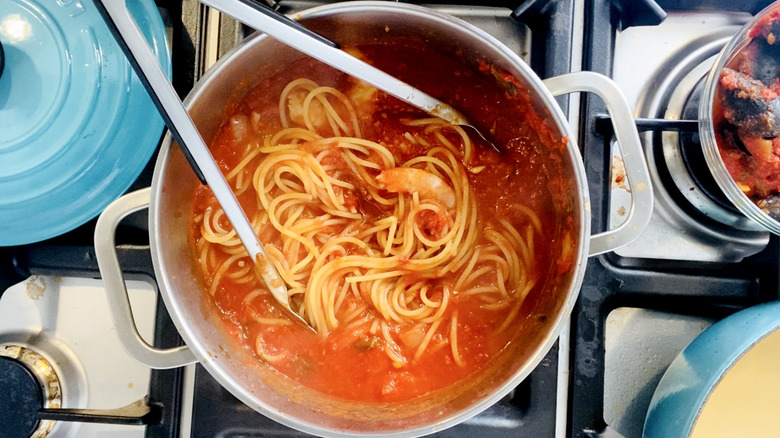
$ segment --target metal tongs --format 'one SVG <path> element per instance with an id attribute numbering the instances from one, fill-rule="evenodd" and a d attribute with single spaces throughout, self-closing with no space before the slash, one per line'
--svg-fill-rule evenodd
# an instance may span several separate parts
<path id="1" fill-rule="evenodd" d="M 255 265 L 256 270 L 280 305 L 309 327 L 307 322 L 290 308 L 287 287 L 277 271 L 268 260 L 262 245 L 250 222 L 220 170 L 191 118 L 127 8 L 124 0 L 96 0 L 95 5 L 159 111 L 172 135 L 180 146 L 201 182 L 209 185 Z M 467 125 L 465 117 L 448 105 L 340 50 L 336 44 L 308 30 L 298 23 L 253 0 L 200 0 L 204 4 L 213 7 L 254 28 L 262 31 L 285 44 L 370 84 L 408 103 L 448 122 L 461 125 Z"/>

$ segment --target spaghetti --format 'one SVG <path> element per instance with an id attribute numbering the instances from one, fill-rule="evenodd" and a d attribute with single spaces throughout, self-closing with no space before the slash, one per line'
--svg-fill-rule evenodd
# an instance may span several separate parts
<path id="1" fill-rule="evenodd" d="M 340 327 L 365 326 L 369 333 L 378 337 L 387 356 L 398 367 L 423 356 L 437 332 L 449 343 L 455 363 L 463 363 L 457 340 L 457 309 L 453 304 L 461 297 L 477 297 L 482 308 L 504 313 L 497 330 L 505 330 L 516 316 L 523 299 L 535 284 L 532 249 L 534 236 L 541 231 L 541 222 L 529 208 L 517 208 L 527 217 L 521 230 L 505 220 L 490 222 L 478 217 L 477 198 L 469 183 L 469 172 L 480 172 L 479 166 L 472 166 L 474 145 L 463 129 L 436 119 L 403 120 L 407 129 L 402 140 L 427 152 L 401 162 L 393 147 L 361 137 L 357 111 L 347 95 L 331 87 L 323 87 L 308 79 L 297 79 L 285 86 L 279 101 L 281 129 L 257 142 L 247 142 L 239 163 L 225 175 L 237 195 L 252 196 L 256 208 L 249 208 L 253 227 L 265 243 L 268 256 L 288 286 L 292 306 L 323 338 Z M 212 204 L 195 219 L 200 231 L 196 239 L 200 265 L 213 296 L 219 288 L 229 288 L 241 283 L 254 288 L 244 301 L 249 304 L 262 293 L 263 286 L 255 277 L 251 263 L 233 229 L 225 222 L 223 211 Z M 258 324 L 286 324 L 278 317 L 257 316 Z M 258 348 L 258 354 L 270 361 L 281 359 Z M 422 336 L 402 336 L 410 331 Z M 251 129 L 264 133 L 256 123 Z"/>
<path id="2" fill-rule="evenodd" d="M 190 228 L 193 251 L 201 271 L 207 300 L 215 303 L 227 332 L 267 366 L 308 388 L 342 399 L 382 403 L 405 401 L 446 388 L 504 360 L 549 319 L 555 285 L 571 274 L 572 187 L 562 167 L 567 145 L 535 110 L 527 93 L 515 85 L 507 86 L 489 69 L 463 62 L 459 55 L 432 49 L 420 40 L 400 40 L 395 44 L 368 44 L 346 49 L 391 74 L 453 104 L 481 126 L 487 126 L 505 153 L 499 153 L 457 127 L 432 118 L 391 97 L 311 59 L 302 58 L 279 67 L 227 106 L 224 121 L 209 146 L 288 290 L 291 307 L 316 330 L 311 331 L 282 311 L 255 273 L 254 266 L 207 186 L 196 186 Z"/>

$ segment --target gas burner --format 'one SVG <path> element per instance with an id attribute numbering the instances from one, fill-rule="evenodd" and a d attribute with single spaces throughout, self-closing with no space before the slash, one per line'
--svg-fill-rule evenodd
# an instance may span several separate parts
<path id="1" fill-rule="evenodd" d="M 42 438 L 49 436 L 74 437 L 79 424 L 38 419 L 38 409 L 60 409 L 64 405 L 76 405 L 86 402 L 86 381 L 83 369 L 77 358 L 61 341 L 43 333 L 23 332 L 10 332 L 3 333 L 0 329 L 0 412 L 6 412 L 6 408 L 13 412 L 18 413 L 19 417 L 2 415 L 0 419 L 0 430 L 9 434 L 2 437 Z M 13 387 L 14 391 L 7 391 L 6 385 Z M 5 429 L 5 421 L 10 422 L 9 427 Z M 9 375 L 14 378 L 3 378 Z"/>
<path id="2" fill-rule="evenodd" d="M 31 371 L 42 370 L 46 376 L 49 371 L 57 376 L 61 400 L 51 407 L 39 404 L 25 415 L 37 422 L 39 408 L 44 408 L 40 418 L 68 419 L 51 413 L 62 410 L 112 410 L 144 398 L 149 394 L 150 370 L 127 356 L 119 343 L 110 316 L 104 290 L 98 280 L 34 276 L 9 288 L 0 295 L 0 358 L 4 367 L 13 366 L 16 374 L 25 375 L 25 370 L 16 365 L 8 365 L 11 357 L 26 358 L 34 353 L 33 359 L 24 362 Z M 104 436 L 143 437 L 147 428 L 104 423 L 84 423 L 76 421 L 55 421 L 48 436 L 60 438 L 99 438 Z M 140 332 L 147 339 L 152 339 L 157 296 L 151 285 L 130 281 L 129 286 L 131 301 Z M 0 412 L 4 412 L 5 387 L 0 384 Z M 0 415 L 0 436 L 6 437 L 6 430 L 2 427 L 8 416 Z M 4 374 L 3 367 L 0 371 L 0 383 Z M 39 387 L 48 385 L 45 381 Z"/>
<path id="3" fill-rule="evenodd" d="M 622 257 L 713 262 L 734 262 L 761 251 L 767 245 L 769 234 L 762 227 L 738 212 L 721 192 L 711 175 L 703 156 L 696 131 L 667 131 L 655 130 L 641 135 L 656 195 L 651 223 L 636 242 L 615 252 Z M 621 33 L 616 43 L 615 68 L 614 77 L 629 99 L 634 99 L 635 116 L 639 118 L 677 120 L 697 120 L 699 98 L 704 81 L 717 55 L 748 17 L 737 14 L 712 14 L 670 13 L 665 22 L 655 27 L 629 29 Z M 610 200 L 610 227 L 618 226 L 624 219 L 629 192 L 618 188 L 612 190 Z"/>
<path id="4" fill-rule="evenodd" d="M 59 376 L 48 360 L 33 350 L 18 345 L 0 344 L 0 386 L 4 395 L 0 400 L 0 412 L 3 412 L 0 429 L 3 430 L 4 437 L 13 438 L 42 438 L 48 436 L 56 422 L 49 420 L 38 420 L 38 410 L 42 408 L 57 409 L 62 406 L 62 394 Z"/>
<path id="5" fill-rule="evenodd" d="M 677 198 L 679 206 L 695 217 L 700 213 L 705 217 L 738 230 L 761 232 L 761 227 L 741 214 L 722 193 L 715 182 L 704 158 L 696 131 L 681 133 L 669 131 L 658 134 L 650 134 L 650 141 L 653 146 L 652 153 L 663 155 L 663 160 L 655 160 L 655 163 L 666 168 L 659 170 L 659 176 L 664 180 L 670 179 L 679 191 L 670 190 L 671 197 Z M 648 111 L 658 111 L 666 108 L 665 113 L 658 115 L 666 119 L 677 120 L 698 120 L 699 102 L 705 77 L 709 71 L 716 55 L 730 38 L 714 38 L 691 52 L 689 57 L 680 62 L 670 76 L 670 90 L 659 89 L 659 96 L 651 101 L 658 107 L 650 107 Z M 679 194 L 685 199 L 681 203 Z"/>
<path id="6" fill-rule="evenodd" d="M 648 138 L 652 145 L 652 153 L 663 155 L 663 160 L 653 160 L 659 167 L 659 177 L 664 181 L 671 180 L 679 191 L 669 190 L 670 194 L 681 208 L 694 218 L 700 214 L 704 216 L 703 220 L 711 219 L 736 230 L 759 232 L 763 231 L 761 227 L 741 214 L 724 195 L 715 182 L 704 158 L 697 132 L 682 132 L 667 131 L 662 133 L 651 133 Z M 677 120 L 698 120 L 699 102 L 704 84 L 704 80 L 712 65 L 715 57 L 730 38 L 729 34 L 721 36 L 716 34 L 711 36 L 711 40 L 696 41 L 682 60 L 675 65 L 669 73 L 669 78 L 664 87 L 657 90 L 657 96 L 649 99 L 648 111 L 666 119 Z M 665 108 L 665 113 L 657 114 Z M 730 234 L 727 228 L 723 233 Z"/>
<path id="7" fill-rule="evenodd" d="M 679 140 L 678 144 L 681 159 L 684 163 L 690 177 L 695 183 L 697 188 L 701 190 L 707 198 L 714 202 L 717 206 L 731 214 L 742 215 L 739 211 L 726 196 L 717 184 L 706 162 L 700 141 L 698 131 L 684 131 L 679 133 Z M 702 77 L 696 84 L 683 106 L 681 120 L 694 120 L 698 118 L 700 101 L 706 78 Z M 715 217 L 716 213 L 711 213 L 707 216 Z M 689 189 L 687 193 L 696 191 Z M 683 189 L 683 195 L 687 194 Z"/>

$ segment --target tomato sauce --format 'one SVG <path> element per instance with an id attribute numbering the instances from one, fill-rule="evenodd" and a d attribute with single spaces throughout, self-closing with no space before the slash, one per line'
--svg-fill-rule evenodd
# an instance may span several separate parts
<path id="1" fill-rule="evenodd" d="M 765 16 L 751 29 L 748 36 L 751 40 L 745 45 L 728 61 L 720 75 L 713 104 L 713 120 L 716 140 L 723 163 L 741 191 L 766 213 L 776 219 L 780 218 L 780 119 L 780 65 L 776 48 L 776 34 L 780 28 L 780 9 L 776 9 Z"/>
<path id="2" fill-rule="evenodd" d="M 543 292 L 545 281 L 571 270 L 573 250 L 569 258 L 553 257 L 553 245 L 559 255 L 563 233 L 572 233 L 573 190 L 569 178 L 563 171 L 567 140 L 556 135 L 532 107 L 528 94 L 514 78 L 485 64 L 469 66 L 456 55 L 429 49 L 417 40 L 399 40 L 392 44 L 361 45 L 358 50 L 371 64 L 458 108 L 475 125 L 489 131 L 503 150 L 498 152 L 482 144 L 477 145 L 474 160 L 467 166 L 485 168 L 480 173 L 470 173 L 470 184 L 478 199 L 480 229 L 503 218 L 513 222 L 524 216 L 513 206 L 519 203 L 535 211 L 543 225 L 542 235 L 533 241 L 537 283 L 531 294 Z M 454 295 L 452 309 L 457 312 L 457 343 L 464 364 L 455 364 L 450 345 L 442 334 L 449 334 L 450 323 L 443 323 L 420 358 L 397 369 L 378 345 L 380 338 L 367 332 L 365 326 L 350 330 L 339 328 L 324 338 L 297 324 L 270 327 L 256 322 L 251 315 L 283 315 L 269 296 L 261 296 L 249 306 L 242 304 L 249 287 L 219 288 L 214 298 L 229 328 L 253 351 L 259 347 L 269 356 L 285 354 L 286 359 L 270 364 L 280 372 L 308 387 L 343 399 L 382 403 L 407 400 L 454 384 L 479 371 L 511 342 L 520 342 L 511 327 L 495 335 L 496 329 L 506 318 L 509 310 L 499 312 L 482 309 L 476 298 Z M 264 130 L 271 134 L 281 128 L 278 112 L 278 96 L 287 83 L 296 78 L 309 78 L 320 84 L 343 89 L 353 81 L 341 73 L 310 59 L 302 59 L 266 78 L 225 110 L 225 121 L 235 114 L 258 114 Z M 402 161 L 425 153 L 424 148 L 399 141 L 408 129 L 400 119 L 430 117 L 381 92 L 370 104 L 374 110 L 360 117 L 363 137 L 384 144 Z M 240 160 L 242 152 L 235 147 L 232 131 L 226 122 L 211 144 L 212 152 L 226 174 Z M 194 216 L 216 203 L 208 187 L 200 187 L 196 195 Z M 240 196 L 239 200 L 246 209 L 257 208 L 255 199 Z M 354 199 L 362 211 L 374 208 L 360 199 Z M 403 332 L 400 337 L 419 337 L 421 333 Z M 192 226 L 193 242 L 199 227 Z M 437 218 L 430 218 L 432 228 Z M 519 314 L 515 321 L 525 318 Z"/>

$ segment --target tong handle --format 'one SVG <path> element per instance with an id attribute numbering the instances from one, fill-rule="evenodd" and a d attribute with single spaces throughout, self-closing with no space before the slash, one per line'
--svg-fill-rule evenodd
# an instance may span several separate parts
<path id="1" fill-rule="evenodd" d="M 254 10 L 272 20 L 277 22 L 282 25 L 295 32 L 303 34 L 307 37 L 316 39 L 321 43 L 337 49 L 340 48 L 338 44 L 310 30 L 302 25 L 298 22 L 260 2 L 256 0 L 227 0 L 230 1 L 240 3 Z M 214 3 L 211 6 L 221 10 L 226 9 L 226 3 L 221 0 L 217 0 L 213 2 L 203 1 L 204 4 Z"/>
<path id="2" fill-rule="evenodd" d="M 312 32 L 290 19 L 253 0 L 199 0 L 204 4 L 214 8 L 255 29 L 264 33 L 290 47 L 299 51 L 351 76 L 361 80 L 411 105 L 452 124 L 463 125 L 470 124 L 465 116 L 451 106 L 359 59 L 338 48 L 334 43 Z"/>

